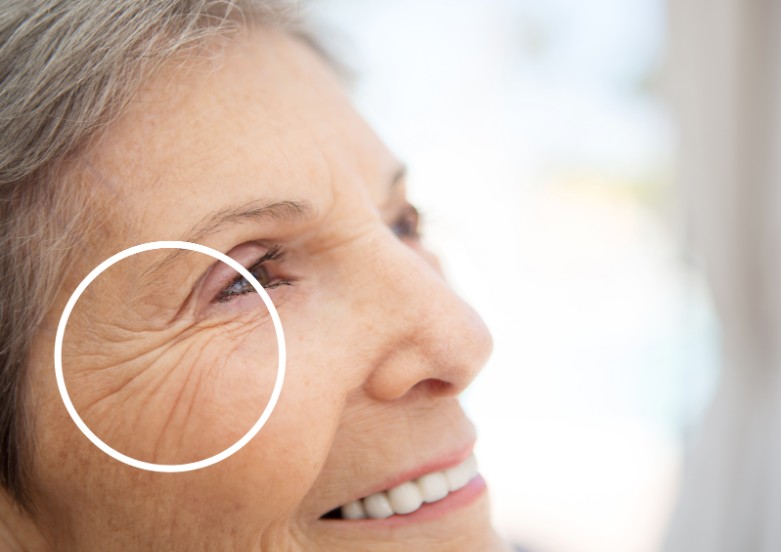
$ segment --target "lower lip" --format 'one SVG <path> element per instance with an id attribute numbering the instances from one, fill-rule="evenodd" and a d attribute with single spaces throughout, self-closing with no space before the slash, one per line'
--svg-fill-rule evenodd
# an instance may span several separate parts
<path id="1" fill-rule="evenodd" d="M 395 514 L 387 518 L 381 519 L 346 520 L 324 520 L 329 524 L 337 524 L 343 527 L 346 526 L 367 528 L 372 527 L 395 527 L 436 520 L 452 512 L 466 507 L 476 501 L 486 490 L 486 482 L 479 474 L 465 486 L 457 491 L 452 492 L 442 499 L 433 503 L 424 503 L 419 509 L 412 513 L 403 515 Z"/>

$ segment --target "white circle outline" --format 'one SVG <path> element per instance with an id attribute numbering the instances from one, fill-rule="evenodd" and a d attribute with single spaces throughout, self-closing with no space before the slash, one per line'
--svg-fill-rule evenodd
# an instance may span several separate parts
<path id="1" fill-rule="evenodd" d="M 117 460 L 130 466 L 149 471 L 167 473 L 178 473 L 198 470 L 215 464 L 229 457 L 245 446 L 262 428 L 275 408 L 284 382 L 286 362 L 286 348 L 283 330 L 277 311 L 267 292 L 247 269 L 235 260 L 224 254 L 207 246 L 184 241 L 156 241 L 133 246 L 118 253 L 104 261 L 89 273 L 72 294 L 60 318 L 55 339 L 54 355 L 55 373 L 60 395 L 69 414 L 76 425 L 91 442 L 108 455 Z M 259 418 L 246 434 L 225 450 L 208 458 L 193 462 L 181 464 L 160 464 L 141 461 L 123 454 L 111 447 L 94 434 L 79 416 L 68 394 L 63 375 L 62 358 L 62 350 L 65 328 L 77 301 L 89 285 L 103 272 L 116 263 L 137 253 L 151 251 L 159 249 L 183 249 L 202 253 L 225 263 L 242 275 L 260 295 L 272 319 L 277 339 L 278 355 L 278 365 L 275 383 L 268 403 Z"/>

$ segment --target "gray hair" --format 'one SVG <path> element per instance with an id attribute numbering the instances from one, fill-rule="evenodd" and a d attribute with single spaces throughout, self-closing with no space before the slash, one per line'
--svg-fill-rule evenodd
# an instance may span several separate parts
<path id="1" fill-rule="evenodd" d="M 0 0 L 0 484 L 19 505 L 31 509 L 28 479 L 29 415 L 23 407 L 25 374 L 32 344 L 60 289 L 59 283 L 68 268 L 69 251 L 76 247 L 88 221 L 88 192 L 75 181 L 66 181 L 64 169 L 94 134 L 120 113 L 138 89 L 142 78 L 168 59 L 202 45 L 209 37 L 224 36 L 249 23 L 275 26 L 292 21 L 295 3 L 269 0 Z"/>

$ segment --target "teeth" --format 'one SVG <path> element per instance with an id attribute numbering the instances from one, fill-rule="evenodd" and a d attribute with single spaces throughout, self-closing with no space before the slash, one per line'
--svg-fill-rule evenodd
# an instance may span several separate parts
<path id="1" fill-rule="evenodd" d="M 416 481 L 424 501 L 424 502 L 429 503 L 438 501 L 445 497 L 449 494 L 449 488 L 447 479 L 443 472 L 436 472 L 422 476 Z"/>
<path id="2" fill-rule="evenodd" d="M 478 469 L 476 459 L 473 454 L 461 464 L 445 471 L 444 473 L 447 480 L 449 491 L 453 492 L 462 488 L 478 474 Z"/>
<path id="3" fill-rule="evenodd" d="M 381 492 L 369 496 L 363 499 L 363 506 L 368 516 L 373 519 L 383 519 L 393 515 L 394 511 L 385 493 Z"/>
<path id="4" fill-rule="evenodd" d="M 393 509 L 396 514 L 406 514 L 411 513 L 419 509 L 423 502 L 423 497 L 416 483 L 409 481 L 398 486 L 388 491 L 387 493 L 389 501 Z"/>
<path id="5" fill-rule="evenodd" d="M 444 471 L 450 492 L 456 491 L 464 487 L 468 483 L 471 478 L 471 470 L 468 465 L 467 467 L 466 462 Z"/>
<path id="6" fill-rule="evenodd" d="M 355 520 L 359 519 L 363 519 L 367 517 L 367 515 L 361 500 L 355 500 L 341 507 L 341 514 L 344 519 Z"/>
<path id="7" fill-rule="evenodd" d="M 433 503 L 445 498 L 448 494 L 464 487 L 479 474 L 475 457 L 472 455 L 459 465 L 446 470 L 427 474 L 414 481 L 409 481 L 389 490 L 373 494 L 362 499 L 351 502 L 341 507 L 341 515 L 343 519 L 356 520 L 368 518 L 375 519 L 385 519 L 395 514 L 400 515 L 413 513 L 419 509 L 423 503 Z"/>

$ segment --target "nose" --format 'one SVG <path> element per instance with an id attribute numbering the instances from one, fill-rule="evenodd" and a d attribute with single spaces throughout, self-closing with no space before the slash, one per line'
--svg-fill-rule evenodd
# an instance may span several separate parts
<path id="1" fill-rule="evenodd" d="M 457 395 L 465 389 L 481 369 L 490 355 L 493 343 L 490 334 L 478 314 L 455 293 L 440 273 L 438 266 L 420 252 L 400 242 L 394 236 L 385 236 L 374 250 L 372 271 L 375 285 L 366 287 L 377 291 L 372 303 L 378 307 L 366 312 L 368 327 L 372 329 L 374 349 L 371 354 L 371 370 L 364 385 L 368 394 L 379 400 L 392 400 L 400 398 L 413 389 L 420 389 L 437 396 Z"/>

